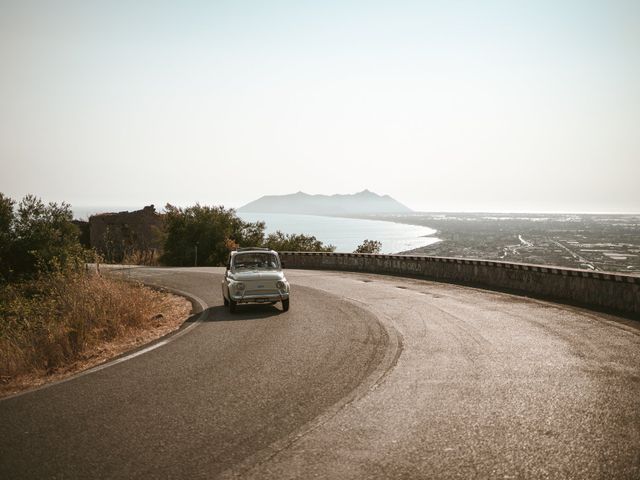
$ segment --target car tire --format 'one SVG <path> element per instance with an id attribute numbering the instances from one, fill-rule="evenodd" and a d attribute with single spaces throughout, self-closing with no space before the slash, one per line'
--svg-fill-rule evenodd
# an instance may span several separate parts
<path id="1" fill-rule="evenodd" d="M 235 313 L 237 310 L 237 302 L 233 301 L 235 300 L 230 299 L 229 301 L 229 305 L 230 311 L 231 313 Z"/>
<path id="2" fill-rule="evenodd" d="M 223 296 L 224 307 L 225 306 L 229 306 L 229 302 L 227 298 Z"/>
<path id="3" fill-rule="evenodd" d="M 285 312 L 289 310 L 289 299 L 284 299 L 286 300 L 282 300 L 282 310 Z"/>

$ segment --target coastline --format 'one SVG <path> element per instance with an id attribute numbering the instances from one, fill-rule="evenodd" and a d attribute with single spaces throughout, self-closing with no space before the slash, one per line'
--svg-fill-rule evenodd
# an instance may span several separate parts
<path id="1" fill-rule="evenodd" d="M 433 230 L 433 233 L 420 236 L 422 238 L 427 238 L 436 240 L 436 241 L 414 249 L 395 252 L 392 254 L 405 254 L 409 253 L 424 254 L 422 249 L 427 249 L 445 241 L 445 240 L 438 235 L 442 233 L 442 230 L 433 227 L 433 226 L 414 221 L 401 221 L 397 216 L 410 214 L 365 214 L 359 215 L 324 215 L 326 216 L 359 220 L 379 221 L 398 224 L 401 225 L 409 225 L 423 227 Z M 416 212 L 416 214 L 420 214 L 423 212 Z M 419 252 L 415 252 L 415 250 L 422 250 Z"/>
<path id="2" fill-rule="evenodd" d="M 437 230 L 427 225 L 421 225 L 390 221 L 382 218 L 360 218 L 356 216 L 321 214 L 302 214 L 259 212 L 241 212 L 237 215 L 245 221 L 265 221 L 267 233 L 279 230 L 285 233 L 302 233 L 314 236 L 325 243 L 336 246 L 336 252 L 351 253 L 366 239 L 380 241 L 382 245 L 382 253 L 391 254 L 424 247 L 440 242 L 441 238 L 435 237 Z"/>
<path id="3" fill-rule="evenodd" d="M 618 272 L 636 275 L 640 274 L 640 215 L 634 214 L 557 213 L 415 212 L 407 214 L 381 214 L 351 215 L 350 217 L 426 226 L 436 230 L 440 242 L 400 252 L 402 254 L 479 259 L 586 269 L 605 272 Z"/>
<path id="4" fill-rule="evenodd" d="M 397 216 L 408 214 L 365 214 L 359 215 L 355 214 L 353 215 L 322 215 L 324 216 L 362 220 L 379 221 L 404 225 L 408 225 L 424 227 L 434 230 L 434 233 L 423 236 L 426 237 L 431 237 L 441 232 L 441 230 L 434 227 L 418 221 L 411 221 L 409 217 L 405 217 L 407 221 L 401 221 L 404 219 Z M 417 215 L 422 214 L 422 212 L 416 212 Z M 424 213 L 424 215 L 431 215 L 428 213 Z"/>

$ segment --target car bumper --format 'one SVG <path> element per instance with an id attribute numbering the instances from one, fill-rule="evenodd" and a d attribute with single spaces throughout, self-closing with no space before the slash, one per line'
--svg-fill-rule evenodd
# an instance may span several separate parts
<path id="1" fill-rule="evenodd" d="M 283 293 L 269 294 L 263 294 L 241 295 L 229 294 L 232 300 L 237 303 L 265 303 L 276 302 L 288 299 L 289 297 L 289 292 L 281 292 Z"/>

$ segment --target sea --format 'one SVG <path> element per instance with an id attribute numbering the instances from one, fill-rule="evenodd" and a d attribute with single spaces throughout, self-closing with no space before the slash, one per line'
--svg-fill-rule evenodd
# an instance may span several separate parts
<path id="1" fill-rule="evenodd" d="M 441 240 L 433 236 L 437 231 L 429 227 L 374 220 L 312 215 L 265 213 L 255 213 L 237 212 L 238 216 L 248 222 L 264 221 L 266 225 L 265 232 L 269 234 L 278 230 L 288 234 L 299 234 L 312 235 L 325 244 L 336 246 L 336 252 L 353 252 L 365 239 L 381 241 L 382 245 L 381 253 L 397 253 L 436 243 Z M 142 209 L 140 206 L 101 207 L 97 206 L 73 207 L 74 218 L 85 219 L 94 214 L 108 212 L 132 211 Z"/>
<path id="2" fill-rule="evenodd" d="M 267 234 L 279 230 L 286 234 L 301 233 L 314 236 L 325 244 L 330 244 L 336 247 L 336 252 L 353 252 L 365 239 L 381 241 L 382 245 L 381 253 L 396 253 L 430 245 L 439 241 L 434 235 L 436 230 L 423 226 L 411 225 L 385 221 L 325 216 L 293 214 L 257 213 L 239 212 L 238 216 L 242 219 L 249 222 L 264 221 L 266 225 L 265 230 Z"/>

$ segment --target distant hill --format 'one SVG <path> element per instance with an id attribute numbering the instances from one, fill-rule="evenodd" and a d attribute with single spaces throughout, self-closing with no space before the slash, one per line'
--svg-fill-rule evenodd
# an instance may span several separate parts
<path id="1" fill-rule="evenodd" d="M 388 195 L 382 196 L 367 190 L 358 193 L 352 194 L 318 195 L 312 195 L 301 192 L 285 195 L 270 195 L 264 196 L 239 208 L 237 212 L 306 214 L 327 215 L 363 214 L 376 213 L 405 213 L 413 211 Z"/>

